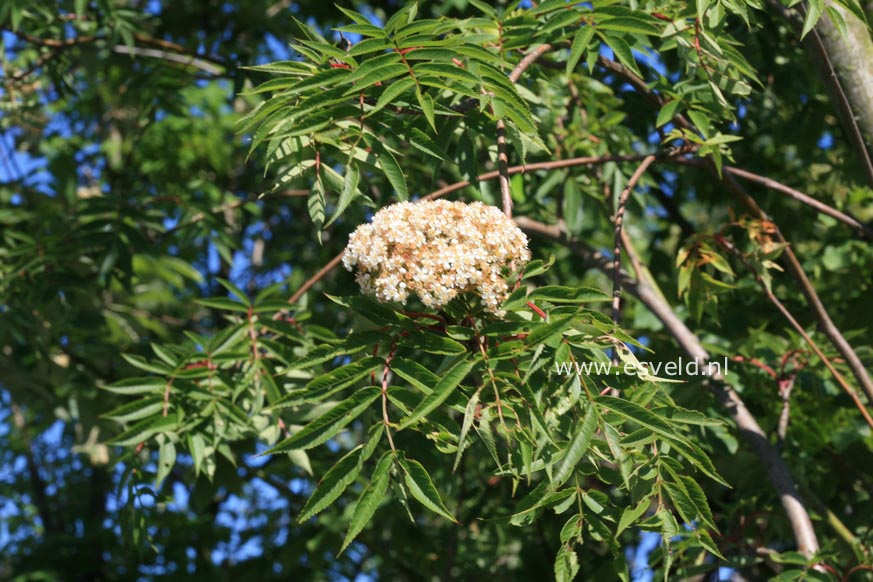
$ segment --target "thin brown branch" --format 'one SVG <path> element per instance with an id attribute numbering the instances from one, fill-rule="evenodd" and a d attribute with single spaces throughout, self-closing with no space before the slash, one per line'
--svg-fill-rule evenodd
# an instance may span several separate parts
<path id="1" fill-rule="evenodd" d="M 497 147 L 498 169 L 499 174 L 498 176 L 503 212 L 507 218 L 512 218 L 512 207 L 511 188 L 508 167 L 508 158 L 506 138 L 506 130 L 504 120 L 500 118 L 497 122 L 496 139 Z"/>
<path id="2" fill-rule="evenodd" d="M 861 237 L 873 241 L 873 229 L 859 220 L 810 196 L 773 179 L 739 168 L 725 165 L 722 170 L 727 173 L 762 185 L 768 188 L 787 195 L 793 199 L 816 210 L 822 214 L 829 216 L 849 226 Z M 679 164 L 705 168 L 709 167 L 706 161 L 692 158 L 675 158 L 674 162 Z"/>
<path id="3" fill-rule="evenodd" d="M 800 335 L 831 373 L 837 382 L 841 387 L 850 397 L 870 427 L 873 428 L 873 419 L 860 399 L 857 393 L 848 383 L 814 341 L 787 308 L 772 292 L 764 283 L 760 276 L 752 271 L 755 277 L 765 294 L 767 298 L 785 318 L 794 329 Z"/>
<path id="4" fill-rule="evenodd" d="M 192 66 L 211 75 L 220 75 L 224 73 L 223 62 L 220 58 L 200 55 L 176 43 L 156 38 L 136 32 L 133 37 L 139 42 L 167 50 L 124 45 L 116 45 L 111 47 L 112 52 L 154 58 L 158 58 L 171 62 Z M 28 68 L 11 75 L 12 80 L 19 81 L 28 76 L 67 49 L 77 46 L 90 44 L 107 39 L 105 36 L 97 35 L 81 36 L 64 39 L 41 38 L 17 31 L 11 31 L 21 39 L 34 45 L 51 49 L 43 54 Z"/>
<path id="5" fill-rule="evenodd" d="M 78 36 L 64 39 L 44 38 L 34 36 L 21 31 L 17 31 L 3 26 L 2 30 L 11 33 L 29 43 L 39 46 L 53 48 L 65 48 L 81 44 L 85 44 L 97 41 L 105 37 L 95 36 Z"/>
<path id="6" fill-rule="evenodd" d="M 289 303 L 295 303 L 315 284 L 339 265 L 345 252 L 341 252 L 332 259 L 314 275 L 300 286 L 294 294 L 289 299 Z"/>
<path id="7" fill-rule="evenodd" d="M 783 402 L 777 426 L 777 437 L 780 446 L 784 447 L 784 443 L 787 436 L 790 414 L 790 398 L 794 385 L 796 375 L 792 373 L 778 382 L 779 386 L 780 396 Z"/>
<path id="8" fill-rule="evenodd" d="M 506 129 L 504 121 L 501 117 L 497 122 L 496 138 L 497 148 L 499 179 L 503 211 L 508 218 L 512 218 L 512 207 L 511 188 L 508 169 L 508 155 L 506 139 Z M 518 81 L 525 70 L 544 54 L 552 49 L 551 44 L 543 44 L 526 55 L 509 74 L 509 80 L 514 83 Z"/>
<path id="9" fill-rule="evenodd" d="M 510 81 L 517 82 L 525 71 L 542 56 L 554 48 L 551 44 L 546 43 L 527 53 L 511 72 L 508 77 Z"/>
<path id="10" fill-rule="evenodd" d="M 382 416 L 386 434 L 390 447 L 393 452 L 397 452 L 395 446 L 391 432 L 391 424 L 388 413 L 388 379 L 389 377 L 391 356 L 389 356 L 384 367 L 381 380 L 381 392 Z"/>
<path id="11" fill-rule="evenodd" d="M 176 53 L 158 49 L 124 45 L 116 45 L 111 48 L 115 53 L 161 59 L 166 61 L 194 67 L 211 75 L 219 76 L 224 73 L 223 68 L 213 64 L 201 58 L 188 55 L 183 55 Z"/>
<path id="12" fill-rule="evenodd" d="M 620 312 L 621 285 L 620 274 L 620 265 L 622 246 L 622 235 L 623 219 L 627 201 L 631 192 L 648 169 L 656 160 L 656 155 L 648 155 L 641 163 L 632 175 L 618 199 L 614 222 L 613 282 L 612 315 L 614 329 L 617 329 Z M 618 351 L 613 349 L 613 365 L 618 366 Z"/>
<path id="13" fill-rule="evenodd" d="M 795 485 L 787 465 L 735 390 L 724 382 L 723 376 L 719 373 L 711 376 L 707 384 L 731 417 L 757 457 L 778 495 L 791 525 L 798 551 L 809 558 L 820 549 L 805 503 Z M 657 290 L 657 286 L 650 277 L 636 281 L 626 273 L 620 273 L 623 286 L 634 295 L 660 320 L 686 353 L 697 361 L 702 368 L 709 362 L 709 355 L 699 339 L 685 324 Z M 584 260 L 607 274 L 611 274 L 614 265 L 609 259 L 580 240 L 568 238 L 565 232 L 557 226 L 551 226 L 523 217 L 516 217 L 516 222 L 522 229 L 530 233 L 565 245 Z"/>

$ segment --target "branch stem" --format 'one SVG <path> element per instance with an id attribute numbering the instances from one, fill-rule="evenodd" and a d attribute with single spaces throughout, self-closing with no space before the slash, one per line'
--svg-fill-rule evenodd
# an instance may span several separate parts
<path id="1" fill-rule="evenodd" d="M 632 175 L 619 197 L 614 219 L 614 242 L 613 265 L 613 288 L 612 309 L 613 331 L 617 330 L 620 314 L 621 286 L 620 270 L 622 246 L 623 220 L 627 201 L 631 192 L 648 169 L 656 160 L 656 155 L 648 155 L 641 163 Z M 619 358 L 617 349 L 613 347 L 613 365 L 618 366 Z"/>

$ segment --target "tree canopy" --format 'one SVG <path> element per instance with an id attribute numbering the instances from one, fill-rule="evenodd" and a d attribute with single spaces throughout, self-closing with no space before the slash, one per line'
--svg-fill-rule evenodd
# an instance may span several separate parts
<path id="1" fill-rule="evenodd" d="M 855 0 L 780 3 L 776 0 L 435 2 L 8 0 L 0 5 L 3 66 L 0 133 L 0 578 L 18 581 L 219 579 L 382 580 L 650 580 L 873 580 L 873 333 L 873 38 L 865 6 Z"/>

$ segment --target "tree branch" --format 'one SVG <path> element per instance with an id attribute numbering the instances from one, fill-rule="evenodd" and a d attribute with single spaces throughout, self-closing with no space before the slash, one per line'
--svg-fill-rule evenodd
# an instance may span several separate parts
<path id="1" fill-rule="evenodd" d="M 778 495 L 791 525 L 798 551 L 810 558 L 818 551 L 819 547 L 813 526 L 804 502 L 795 485 L 787 466 L 737 392 L 725 383 L 721 373 L 712 375 L 709 381 L 705 382 L 734 421 L 760 462 Z M 660 320 L 686 353 L 697 361 L 700 366 L 705 366 L 709 360 L 709 355 L 696 335 L 689 329 L 657 291 L 652 280 L 634 280 L 626 272 L 620 272 L 620 277 L 625 288 L 634 295 Z M 525 217 L 516 217 L 516 222 L 523 230 L 566 246 L 588 263 L 609 275 L 614 267 L 609 259 L 580 240 L 568 238 L 559 227 L 546 225 Z"/>
<path id="2" fill-rule="evenodd" d="M 123 45 L 116 45 L 111 48 L 116 53 L 160 59 L 171 62 L 192 66 L 209 74 L 217 76 L 223 74 L 223 68 L 215 65 L 197 57 L 179 54 L 157 49 Z"/>
<path id="3" fill-rule="evenodd" d="M 622 233 L 623 219 L 628 198 L 630 194 L 649 167 L 656 161 L 656 155 L 648 155 L 640 164 L 630 178 L 626 186 L 619 196 L 614 221 L 613 283 L 612 315 L 614 331 L 617 327 L 620 314 L 621 284 L 620 272 L 622 244 Z M 617 350 L 613 348 L 613 365 L 618 367 L 619 359 Z"/>
<path id="4" fill-rule="evenodd" d="M 508 218 L 512 218 L 512 204 L 511 191 L 508 168 L 508 156 L 506 140 L 506 129 L 504 120 L 502 118 L 497 121 L 497 133 L 496 137 L 498 160 L 499 181 L 503 211 Z M 509 80 L 514 83 L 518 81 L 525 70 L 544 54 L 552 49 L 552 44 L 543 44 L 527 54 L 509 74 Z"/>
<path id="5" fill-rule="evenodd" d="M 808 195 L 770 178 L 740 168 L 729 166 L 723 166 L 722 171 L 731 175 L 760 184 L 766 187 L 784 194 L 808 206 L 849 226 L 861 237 L 873 241 L 873 229 L 859 220 Z M 672 161 L 678 164 L 704 168 L 708 168 L 709 164 L 703 160 L 691 158 L 676 158 Z"/>

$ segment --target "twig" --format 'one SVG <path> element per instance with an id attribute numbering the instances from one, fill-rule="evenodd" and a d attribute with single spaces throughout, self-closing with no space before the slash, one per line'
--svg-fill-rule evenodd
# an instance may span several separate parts
<path id="1" fill-rule="evenodd" d="M 387 406 L 388 402 L 388 379 L 390 371 L 390 364 L 393 358 L 396 346 L 392 346 L 391 352 L 387 356 L 385 365 L 383 369 L 381 380 L 381 390 L 382 410 L 383 422 L 387 438 L 392 451 L 396 453 L 396 449 L 390 429 L 390 423 Z"/>
<path id="2" fill-rule="evenodd" d="M 784 194 L 802 203 L 851 227 L 863 238 L 873 241 L 873 229 L 859 220 L 828 205 L 814 198 L 773 179 L 737 167 L 723 166 L 722 171 L 759 184 Z M 705 168 L 709 165 L 703 160 L 688 158 L 675 158 L 674 162 L 679 164 Z"/>
<path id="3" fill-rule="evenodd" d="M 512 206 L 511 189 L 508 168 L 508 160 L 505 124 L 502 118 L 497 121 L 497 134 L 496 138 L 499 175 L 499 183 L 501 194 L 502 206 L 504 214 L 508 218 L 512 218 Z"/>
<path id="4" fill-rule="evenodd" d="M 169 410 L 170 396 L 173 383 L 173 378 L 169 378 L 166 383 L 163 397 L 162 416 L 167 418 Z"/>
<path id="5" fill-rule="evenodd" d="M 778 380 L 778 385 L 781 399 L 783 403 L 777 426 L 777 436 L 780 447 L 784 447 L 784 443 L 787 435 L 790 413 L 790 397 L 794 386 L 796 374 L 792 373 Z"/>
<path id="6" fill-rule="evenodd" d="M 344 252 L 337 255 L 323 267 L 314 275 L 300 286 L 294 294 L 289 299 L 289 303 L 295 303 L 315 284 L 335 268 L 342 260 Z"/>
<path id="7" fill-rule="evenodd" d="M 115 45 L 111 49 L 117 53 L 138 56 L 162 59 L 171 62 L 192 66 L 209 74 L 217 76 L 224 73 L 223 68 L 215 65 L 197 57 L 184 55 L 157 49 L 123 45 Z"/>
<path id="8" fill-rule="evenodd" d="M 506 138 L 506 128 L 503 118 L 497 120 L 496 136 L 499 178 L 503 212 L 508 218 L 512 218 L 512 206 L 511 189 L 508 168 L 508 158 Z M 514 83 L 518 81 L 525 70 L 529 67 L 541 56 L 552 49 L 551 44 L 544 44 L 533 50 L 524 57 L 509 74 L 509 80 Z"/>
<path id="9" fill-rule="evenodd" d="M 818 551 L 819 547 L 813 526 L 804 502 L 797 489 L 787 466 L 741 398 L 724 380 L 721 374 L 714 374 L 707 384 L 732 418 L 754 452 L 779 496 L 792 528 L 798 551 L 807 557 L 811 557 Z M 634 295 L 660 320 L 686 353 L 704 367 L 709 359 L 709 355 L 699 339 L 685 324 L 657 290 L 657 285 L 650 276 L 636 281 L 622 271 L 621 276 L 623 286 Z M 525 217 L 516 217 L 516 222 L 523 230 L 567 246 L 576 254 L 606 274 L 610 274 L 613 267 L 612 261 L 580 240 L 569 238 L 561 228 L 544 224 Z"/>
<path id="10" fill-rule="evenodd" d="M 755 274 L 756 278 L 764 289 L 765 295 L 770 302 L 775 306 L 819 358 L 834 377 L 837 382 L 841 387 L 850 397 L 870 427 L 873 428 L 873 419 L 860 399 L 857 393 L 847 382 L 808 334 L 785 306 L 762 282 L 759 275 Z"/>
<path id="11" fill-rule="evenodd" d="M 613 282 L 612 316 L 613 322 L 613 331 L 617 330 L 620 313 L 621 283 L 620 276 L 620 264 L 622 245 L 622 230 L 624 214 L 628 197 L 646 171 L 656 159 L 656 155 L 648 155 L 641 163 L 632 175 L 619 197 L 614 222 Z M 618 367 L 619 359 L 617 348 L 613 348 L 612 364 Z"/>
<path id="12" fill-rule="evenodd" d="M 526 69 L 530 67 L 534 63 L 542 56 L 554 48 L 551 44 L 545 43 L 527 54 L 522 59 L 510 73 L 508 77 L 510 81 L 517 82 Z"/>

